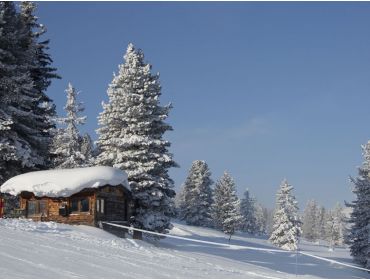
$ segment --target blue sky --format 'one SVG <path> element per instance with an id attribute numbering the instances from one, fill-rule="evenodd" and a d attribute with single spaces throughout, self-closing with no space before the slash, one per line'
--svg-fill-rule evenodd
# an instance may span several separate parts
<path id="1" fill-rule="evenodd" d="M 106 90 L 118 65 L 123 62 L 123 55 L 129 42 L 144 50 L 147 61 L 153 65 L 153 71 L 161 73 L 162 103 L 172 102 L 174 107 L 168 120 L 175 130 L 166 134 L 166 138 L 173 142 L 171 150 L 181 167 L 170 171 L 178 189 L 184 180 L 193 159 L 207 160 L 216 181 L 226 169 L 235 179 L 240 195 L 246 187 L 266 206 L 274 206 L 276 190 L 284 177 L 294 186 L 297 198 L 302 206 L 311 198 L 331 208 L 336 201 L 352 200 L 348 175 L 355 176 L 362 161 L 360 145 L 370 139 L 370 3 L 306 2 L 297 3 L 291 2 L 157 2 L 38 2 L 37 15 L 48 30 L 47 37 L 51 40 L 50 51 L 62 80 L 54 81 L 48 92 L 57 105 L 58 113 L 62 115 L 66 97 L 64 91 L 69 81 L 81 92 L 79 99 L 85 102 L 88 123 L 80 130 L 88 132 L 96 139 L 97 115 L 102 110 L 101 101 L 107 101 Z"/>

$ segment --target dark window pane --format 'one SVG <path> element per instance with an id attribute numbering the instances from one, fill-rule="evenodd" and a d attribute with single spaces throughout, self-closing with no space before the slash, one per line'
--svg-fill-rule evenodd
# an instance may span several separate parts
<path id="1" fill-rule="evenodd" d="M 48 205 L 46 200 L 41 200 L 40 202 L 39 200 L 40 209 L 40 213 L 45 216 L 47 216 L 47 205 Z"/>
<path id="2" fill-rule="evenodd" d="M 71 211 L 73 212 L 78 211 L 78 201 L 77 199 L 73 199 L 71 202 Z"/>
<path id="3" fill-rule="evenodd" d="M 89 211 L 89 199 L 87 198 L 83 198 L 85 199 L 81 199 L 81 212 L 85 212 Z"/>
<path id="4" fill-rule="evenodd" d="M 27 215 L 33 215 L 38 214 L 38 206 L 37 208 L 38 201 L 28 201 L 27 204 L 28 202 L 27 209 Z"/>

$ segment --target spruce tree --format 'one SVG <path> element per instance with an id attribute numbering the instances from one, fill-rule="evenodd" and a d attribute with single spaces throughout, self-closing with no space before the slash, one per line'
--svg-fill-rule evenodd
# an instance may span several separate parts
<path id="1" fill-rule="evenodd" d="M 260 234 L 266 234 L 267 230 L 267 216 L 265 215 L 265 211 L 263 207 L 258 203 L 255 203 L 254 208 L 256 224 L 256 229 L 255 233 Z"/>
<path id="2" fill-rule="evenodd" d="M 293 194 L 292 195 L 293 187 L 289 184 L 285 178 L 282 182 L 276 196 L 276 206 L 274 215 L 273 220 L 273 226 L 271 235 L 269 239 L 270 242 L 275 245 L 286 250 L 293 250 L 297 249 L 298 245 L 298 238 L 301 233 L 301 223 L 298 216 L 298 207 L 297 202 Z"/>
<path id="3" fill-rule="evenodd" d="M 215 227 L 222 230 L 225 234 L 229 235 L 229 241 L 236 230 L 239 229 L 243 218 L 240 213 L 240 202 L 236 194 L 236 189 L 234 181 L 232 177 L 226 172 L 225 172 L 221 178 L 217 181 L 215 186 L 213 198 L 214 202 L 212 205 L 212 216 L 214 223 Z"/>
<path id="4" fill-rule="evenodd" d="M 344 241 L 344 220 L 343 209 L 339 203 L 337 203 L 335 207 L 331 210 L 327 212 L 326 223 L 325 228 L 326 240 L 329 242 L 330 250 L 333 250 L 336 245 L 342 245 Z"/>
<path id="5" fill-rule="evenodd" d="M 326 222 L 326 220 L 327 214 L 326 216 L 326 211 L 325 207 L 321 206 L 322 207 L 318 207 L 316 221 L 316 226 L 317 238 L 323 240 L 325 240 L 326 236 L 326 232 L 325 230 L 327 220 Z"/>
<path id="6" fill-rule="evenodd" d="M 11 176 L 33 170 L 46 168 L 48 164 L 48 149 L 50 141 L 50 128 L 52 127 L 50 119 L 44 114 L 43 110 L 53 105 L 47 104 L 36 84 L 36 80 L 43 75 L 37 76 L 34 70 L 38 62 L 37 53 L 38 42 L 33 33 L 31 21 L 29 17 L 30 13 L 26 15 L 25 9 L 21 7 L 21 13 L 17 12 L 13 2 L 0 2 L 0 124 L 0 148 L 1 152 L 0 161 L 0 180 L 4 181 Z M 50 82 L 44 88 L 45 91 L 53 77 L 44 78 Z"/>
<path id="7" fill-rule="evenodd" d="M 211 216 L 210 216 L 212 201 L 212 191 L 211 186 L 213 182 L 210 177 L 211 173 L 206 162 L 201 160 L 197 160 L 193 162 L 183 187 L 183 201 L 181 205 L 180 211 L 182 219 L 185 220 L 188 225 L 205 226 L 211 226 Z"/>
<path id="8" fill-rule="evenodd" d="M 370 167 L 370 140 L 367 144 L 362 146 L 364 159 L 363 165 L 358 170 L 358 176 L 350 179 L 354 186 L 352 190 L 356 197 L 352 203 L 346 205 L 352 207 L 352 211 L 349 220 L 352 225 L 348 237 L 346 238 L 350 246 L 350 250 L 355 262 L 367 268 L 370 268 L 370 244 L 369 240 L 370 232 L 370 179 L 369 175 Z"/>
<path id="9" fill-rule="evenodd" d="M 164 133 L 173 129 L 170 125 L 165 122 L 172 107 L 171 104 L 161 107 L 159 100 L 161 93 L 161 88 L 159 80 L 159 74 L 151 74 L 151 64 L 145 63 L 143 51 L 129 44 L 124 59 L 124 64 L 120 65 L 118 74 L 114 76 L 108 90 L 109 103 L 103 105 L 103 111 L 99 116 L 100 127 L 97 131 L 99 135 L 97 143 L 100 153 L 97 158 L 96 163 L 103 165 L 110 165 L 126 171 L 132 192 L 137 201 L 135 217 L 133 222 L 134 226 L 158 232 L 167 232 L 171 227 L 170 218 L 174 213 L 172 198 L 176 195 L 173 189 L 173 182 L 168 173 L 169 168 L 177 166 L 172 155 L 168 150 L 170 142 L 163 139 Z"/>
<path id="10" fill-rule="evenodd" d="M 32 110 L 33 104 L 37 99 L 37 95 L 33 88 L 33 84 L 28 67 L 32 57 L 32 53 L 26 42 L 25 28 L 20 19 L 13 2 L 0 2 L 0 30 L 1 34 L 0 39 L 0 114 L 1 132 L 0 136 L 1 162 L 0 166 L 1 180 L 3 181 L 14 175 L 21 173 L 27 170 L 35 169 L 44 163 L 42 156 L 38 153 L 34 147 L 41 144 L 40 134 L 35 125 L 39 121 L 38 117 Z"/>
<path id="11" fill-rule="evenodd" d="M 60 79 L 60 76 L 56 72 L 56 68 L 52 67 L 51 65 L 53 61 L 48 51 L 49 40 L 41 38 L 46 32 L 46 27 L 42 24 L 38 23 L 38 18 L 34 15 L 36 8 L 36 4 L 29 1 L 22 1 L 20 5 L 20 19 L 24 27 L 25 38 L 25 42 L 30 50 L 31 54 L 30 60 L 25 62 L 28 66 L 29 73 L 33 83 L 33 87 L 37 95 L 37 100 L 34 101 L 32 111 L 37 115 L 40 120 L 37 128 L 42 136 L 43 140 L 43 145 L 35 147 L 44 159 L 44 163 L 42 168 L 47 168 L 49 163 L 49 150 L 48 150 L 53 138 L 53 132 L 55 128 L 55 124 L 54 120 L 56 115 L 56 107 L 52 100 L 46 93 L 47 88 L 50 86 L 52 79 Z"/>
<path id="12" fill-rule="evenodd" d="M 67 96 L 67 102 L 64 108 L 66 111 L 66 117 L 56 119 L 59 123 L 66 126 L 65 128 L 59 128 L 54 138 L 51 152 L 53 156 L 53 166 L 56 168 L 71 168 L 88 166 L 91 155 L 87 156 L 84 154 L 92 151 L 87 151 L 88 147 L 84 147 L 85 151 L 82 151 L 82 147 L 83 141 L 88 141 L 88 139 L 83 140 L 83 137 L 79 134 L 78 126 L 85 123 L 87 117 L 78 115 L 85 110 L 82 103 L 77 101 L 77 97 L 78 93 L 70 82 L 66 90 Z M 86 143 L 85 146 L 89 144 Z"/>
<path id="13" fill-rule="evenodd" d="M 317 227 L 317 223 L 318 213 L 317 215 L 318 209 L 317 204 L 315 200 L 309 200 L 304 211 L 303 220 L 302 230 L 303 232 L 303 237 L 310 241 L 316 241 L 318 237 Z"/>
<path id="14" fill-rule="evenodd" d="M 255 203 L 255 199 L 250 196 L 248 188 L 244 193 L 244 197 L 241 199 L 240 210 L 243 219 L 241 227 L 242 230 L 251 234 L 255 234 L 257 232 L 256 219 Z"/>

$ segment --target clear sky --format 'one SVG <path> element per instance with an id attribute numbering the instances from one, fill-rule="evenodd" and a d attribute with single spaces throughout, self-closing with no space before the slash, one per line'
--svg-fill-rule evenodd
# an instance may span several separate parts
<path id="1" fill-rule="evenodd" d="M 96 140 L 97 116 L 102 110 L 101 101 L 107 100 L 106 90 L 123 59 L 123 55 L 129 42 L 144 50 L 147 61 L 153 65 L 153 70 L 161 73 L 162 103 L 172 102 L 174 106 L 168 121 L 175 129 L 164 136 L 172 142 L 171 150 L 181 167 L 170 171 L 177 188 L 182 184 L 193 160 L 200 159 L 207 161 L 216 181 L 226 169 L 234 177 L 240 195 L 247 186 L 263 205 L 273 207 L 276 191 L 284 176 L 294 186 L 296 196 L 302 206 L 311 198 L 331 208 L 336 201 L 353 200 L 348 176 L 357 174 L 357 168 L 362 162 L 361 147 L 370 137 L 370 3 L 332 3 L 222 2 L 159 2 L 39 2 L 37 14 L 48 30 L 47 37 L 51 39 L 50 51 L 62 80 L 54 81 L 48 92 L 57 105 L 58 113 L 62 115 L 66 97 L 64 91 L 69 81 L 81 92 L 79 99 L 85 102 L 88 122 L 81 130 L 89 132 Z"/>

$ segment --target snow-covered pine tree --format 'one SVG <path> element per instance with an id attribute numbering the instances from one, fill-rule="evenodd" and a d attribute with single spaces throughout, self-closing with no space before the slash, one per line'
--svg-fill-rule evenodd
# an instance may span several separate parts
<path id="1" fill-rule="evenodd" d="M 255 206 L 255 200 L 252 196 L 251 198 L 248 188 L 246 190 L 242 199 L 241 198 L 240 208 L 240 212 L 243 218 L 241 229 L 242 230 L 251 234 L 255 234 L 257 232 Z"/>
<path id="2" fill-rule="evenodd" d="M 304 211 L 303 219 L 302 232 L 303 230 L 302 236 L 308 240 L 311 241 L 316 241 L 318 237 L 317 226 L 318 211 L 318 207 L 316 201 L 314 200 L 309 200 L 306 205 L 306 207 Z"/>
<path id="3" fill-rule="evenodd" d="M 85 135 L 79 137 L 79 140 L 80 150 L 84 158 L 84 166 L 90 166 L 94 165 L 94 147 L 93 142 L 89 134 L 87 133 L 83 134 Z"/>
<path id="4" fill-rule="evenodd" d="M 59 123 L 67 126 L 64 128 L 59 128 L 54 138 L 52 146 L 51 153 L 53 156 L 53 166 L 56 168 L 69 168 L 89 166 L 91 157 L 91 151 L 85 150 L 89 147 L 84 147 L 85 151 L 82 151 L 82 143 L 83 139 L 78 130 L 78 125 L 84 124 L 86 120 L 86 116 L 78 116 L 84 109 L 82 103 L 77 101 L 77 97 L 78 93 L 70 82 L 66 90 L 67 96 L 67 102 L 64 108 L 66 111 L 66 117 L 56 119 Z M 85 153 L 90 153 L 87 158 Z M 89 141 L 88 137 L 85 141 Z"/>
<path id="5" fill-rule="evenodd" d="M 39 147 L 43 143 L 42 138 L 36 124 L 40 121 L 38 116 L 32 112 L 33 104 L 37 99 L 37 94 L 34 90 L 33 86 L 33 82 L 30 76 L 28 64 L 32 57 L 31 49 L 25 44 L 26 38 L 25 28 L 20 19 L 17 13 L 13 2 L 6 2 L 2 1 L 0 4 L 0 30 L 1 34 L 0 39 L 0 114 L 1 132 L 0 136 L 1 164 L 0 163 L 1 180 L 4 181 L 10 177 L 28 170 L 35 169 L 39 166 L 43 166 L 44 160 L 35 147 Z"/>
<path id="6" fill-rule="evenodd" d="M 275 245 L 286 250 L 296 250 L 298 245 L 298 238 L 301 233 L 301 223 L 298 216 L 298 207 L 296 199 L 292 193 L 294 187 L 290 186 L 285 178 L 281 184 L 276 196 L 276 206 L 273 221 L 273 226 L 271 235 L 269 239 L 270 242 Z"/>
<path id="7" fill-rule="evenodd" d="M 185 186 L 183 185 L 179 188 L 181 189 L 177 192 L 176 193 L 175 199 L 176 217 L 181 220 L 184 220 L 184 215 L 182 211 L 182 210 L 186 209 L 185 207 L 184 188 Z"/>
<path id="8" fill-rule="evenodd" d="M 358 176 L 350 179 L 354 186 L 352 190 L 356 197 L 352 203 L 347 203 L 347 205 L 353 208 L 349 220 L 352 225 L 346 241 L 350 244 L 350 250 L 355 262 L 367 268 L 370 268 L 370 244 L 369 240 L 370 232 L 370 179 L 369 175 L 370 169 L 370 140 L 367 144 L 362 146 L 364 159 L 363 165 L 358 170 Z"/>
<path id="9" fill-rule="evenodd" d="M 171 104 L 162 107 L 158 101 L 161 94 L 161 88 L 159 80 L 159 74 L 151 74 L 151 64 L 145 63 L 143 51 L 129 44 L 124 58 L 126 62 L 119 66 L 119 73 L 114 78 L 108 89 L 109 102 L 103 105 L 103 111 L 99 116 L 100 127 L 97 131 L 99 135 L 97 143 L 100 153 L 97 158 L 96 163 L 103 165 L 110 165 L 126 171 L 132 192 L 137 201 L 134 225 L 149 230 L 166 233 L 171 227 L 170 218 L 174 212 L 172 199 L 175 195 L 173 188 L 173 182 L 168 173 L 169 168 L 177 166 L 172 155 L 168 150 L 170 142 L 163 139 L 164 133 L 173 129 L 170 125 L 165 122 L 172 107 Z"/>
<path id="10" fill-rule="evenodd" d="M 267 230 L 266 226 L 267 224 L 266 218 L 265 214 L 264 209 L 259 203 L 255 203 L 255 210 L 254 208 L 256 223 L 256 233 L 259 234 L 266 234 Z"/>
<path id="11" fill-rule="evenodd" d="M 343 234 L 344 226 L 344 220 L 343 209 L 339 203 L 337 203 L 334 209 L 331 210 L 327 212 L 326 223 L 325 231 L 326 233 L 326 239 L 329 243 L 330 249 L 333 250 L 336 245 L 340 245 L 343 244 L 344 238 Z"/>
<path id="12" fill-rule="evenodd" d="M 195 160 L 192 164 L 185 182 L 183 189 L 183 202 L 180 211 L 182 219 L 185 220 L 188 225 L 203 226 L 211 226 L 211 216 L 210 216 L 212 201 L 212 190 L 211 186 L 213 182 L 211 178 L 211 173 L 208 166 L 206 162 L 201 160 Z"/>
<path id="13" fill-rule="evenodd" d="M 242 215 L 240 213 L 240 202 L 236 194 L 236 190 L 234 181 L 232 177 L 226 172 L 224 172 L 223 176 L 217 181 L 214 189 L 213 198 L 212 210 L 211 214 L 215 227 L 222 230 L 225 234 L 229 235 L 229 241 L 236 230 L 239 229 L 243 219 Z"/>
<path id="14" fill-rule="evenodd" d="M 326 236 L 326 232 L 325 230 L 327 221 L 326 220 L 327 214 L 326 216 L 326 211 L 325 207 L 321 206 L 322 207 L 318 207 L 317 212 L 316 222 L 316 226 L 317 238 L 323 240 L 325 240 Z"/>
<path id="15" fill-rule="evenodd" d="M 53 106 L 51 100 L 47 105 L 41 91 L 36 87 L 38 77 L 44 77 L 48 82 L 43 89 L 43 94 L 50 83 L 50 79 L 54 78 L 50 71 L 48 75 L 34 71 L 38 62 L 37 51 L 37 39 L 33 34 L 30 13 L 26 15 L 25 10 L 21 7 L 21 13 L 17 13 L 13 2 L 0 2 L 0 117 L 1 129 L 0 140 L 1 151 L 0 176 L 2 181 L 14 175 L 32 170 L 43 169 L 48 165 L 48 146 L 50 142 L 50 134 L 51 122 L 43 111 L 48 107 Z M 46 64 L 50 66 L 51 61 Z"/>
<path id="16" fill-rule="evenodd" d="M 271 235 L 273 226 L 273 222 L 274 210 L 272 209 L 267 208 L 263 207 L 263 211 L 265 222 L 265 224 L 266 234 Z"/>
<path id="17" fill-rule="evenodd" d="M 49 162 L 49 150 L 53 137 L 53 132 L 56 128 L 54 120 L 56 115 L 56 107 L 52 100 L 46 93 L 47 88 L 50 86 L 52 79 L 60 79 L 60 76 L 56 72 L 56 68 L 52 67 L 51 65 L 53 61 L 50 55 L 47 53 L 49 41 L 41 38 L 46 32 L 46 27 L 38 22 L 38 18 L 34 15 L 36 8 L 36 4 L 29 1 L 23 1 L 20 5 L 20 19 L 24 27 L 25 40 L 24 41 L 30 50 L 29 60 L 25 61 L 24 65 L 28 64 L 28 70 L 33 83 L 33 87 L 37 95 L 37 100 L 34 101 L 32 110 L 34 114 L 38 116 L 39 121 L 37 124 L 37 128 L 40 132 L 43 138 L 43 145 L 35 147 L 44 159 L 44 163 L 42 168 L 48 168 Z"/>

